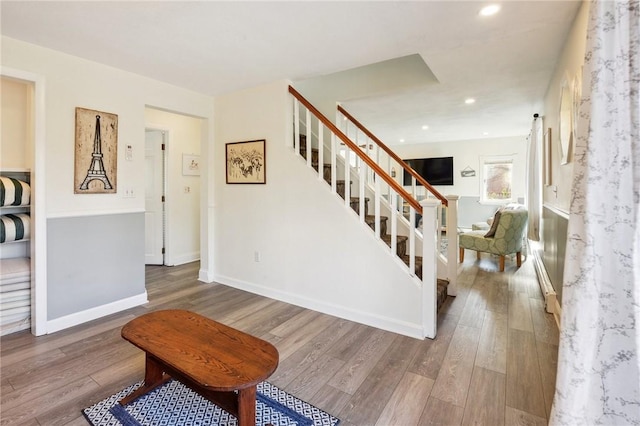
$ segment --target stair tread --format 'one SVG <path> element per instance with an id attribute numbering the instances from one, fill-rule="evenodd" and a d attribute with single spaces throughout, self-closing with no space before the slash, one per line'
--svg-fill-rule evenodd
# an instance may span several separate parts
<path id="1" fill-rule="evenodd" d="M 408 240 L 408 236 L 398 235 L 396 237 L 398 242 L 403 242 Z M 391 236 L 388 234 L 386 234 L 381 237 L 384 241 L 388 243 L 391 241 Z"/>
<path id="2" fill-rule="evenodd" d="M 370 223 L 374 223 L 375 221 L 375 215 L 366 215 L 365 218 L 365 222 L 369 224 Z M 388 217 L 386 216 L 380 216 L 380 220 L 381 222 L 389 220 L 388 219 Z"/>

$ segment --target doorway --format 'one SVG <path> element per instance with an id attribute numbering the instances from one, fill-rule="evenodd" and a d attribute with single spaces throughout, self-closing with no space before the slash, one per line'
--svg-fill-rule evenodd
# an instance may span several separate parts
<path id="1" fill-rule="evenodd" d="M 167 132 L 161 129 L 147 128 L 145 132 L 145 264 L 152 265 L 165 265 L 165 228 L 166 224 L 165 205 L 166 171 L 166 162 L 165 153 Z"/>

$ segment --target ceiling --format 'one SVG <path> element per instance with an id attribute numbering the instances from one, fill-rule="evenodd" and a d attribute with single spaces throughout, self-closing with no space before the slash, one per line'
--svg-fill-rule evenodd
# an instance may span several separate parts
<path id="1" fill-rule="evenodd" d="M 487 3 L 478 1 L 334 1 L 260 2 L 108 1 L 2 1 L 0 33 L 6 36 L 60 51 L 213 96 L 284 79 L 303 85 L 335 77 L 354 69 L 366 70 L 368 66 L 394 60 L 398 67 L 391 77 L 383 74 L 374 91 L 337 94 L 343 106 L 388 144 L 449 141 L 527 135 L 533 113 L 539 111 L 558 57 L 581 1 L 501 1 L 501 12 L 491 17 L 480 17 L 478 11 Z M 471 106 L 464 103 L 469 96 L 477 100 Z"/>

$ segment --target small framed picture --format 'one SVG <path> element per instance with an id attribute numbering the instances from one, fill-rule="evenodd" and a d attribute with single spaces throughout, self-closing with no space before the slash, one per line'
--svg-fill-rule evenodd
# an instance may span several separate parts
<path id="1" fill-rule="evenodd" d="M 265 139 L 249 141 L 228 143 L 226 145 L 226 184 L 266 184 L 266 158 L 265 143 Z"/>
<path id="2" fill-rule="evenodd" d="M 182 174 L 186 176 L 200 176 L 200 164 L 199 155 L 191 154 L 183 154 Z"/>

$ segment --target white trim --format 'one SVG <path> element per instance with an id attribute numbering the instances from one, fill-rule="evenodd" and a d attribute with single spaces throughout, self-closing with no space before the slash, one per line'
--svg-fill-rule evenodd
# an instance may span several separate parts
<path id="1" fill-rule="evenodd" d="M 190 252 L 192 253 L 187 253 L 180 256 L 178 256 L 174 259 L 173 263 L 169 264 L 165 263 L 166 266 L 175 266 L 193 262 L 201 260 L 200 259 L 200 252 Z"/>
<path id="2" fill-rule="evenodd" d="M 33 236 L 31 246 L 32 270 L 31 299 L 32 303 L 31 316 L 31 333 L 37 336 L 47 334 L 47 261 L 46 199 L 45 188 L 46 166 L 45 155 L 46 151 L 45 88 L 45 80 L 43 76 L 29 72 L 4 66 L 0 66 L 0 75 L 33 83 L 34 144 L 33 149 L 32 178 L 32 195 L 34 200 L 31 213 L 33 228 Z"/>
<path id="3" fill-rule="evenodd" d="M 67 218 L 82 217 L 104 216 L 107 215 L 130 214 L 135 213 L 145 213 L 145 209 L 134 209 L 132 210 L 110 210 L 88 211 L 78 211 L 56 212 L 47 215 L 47 219 Z"/>
<path id="4" fill-rule="evenodd" d="M 214 281 L 213 274 L 209 272 L 210 271 L 204 269 L 200 269 L 199 271 L 198 280 L 205 283 L 213 283 Z"/>
<path id="5" fill-rule="evenodd" d="M 561 209 L 557 207 L 545 203 L 544 205 L 543 203 L 543 208 L 545 208 L 568 220 L 569 220 L 569 212 Z"/>
<path id="6" fill-rule="evenodd" d="M 352 309 L 330 303 L 322 302 L 295 294 L 272 289 L 261 285 L 243 281 L 220 275 L 215 275 L 214 280 L 219 283 L 260 295 L 326 314 L 371 326 L 380 329 L 404 335 L 422 340 L 424 338 L 422 325 L 417 323 L 411 323 L 404 321 L 399 321 L 394 319 Z"/>
<path id="7" fill-rule="evenodd" d="M 134 307 L 148 303 L 147 292 L 124 299 L 75 313 L 49 321 L 47 325 L 47 332 L 51 333 L 75 326 L 115 313 Z"/>

